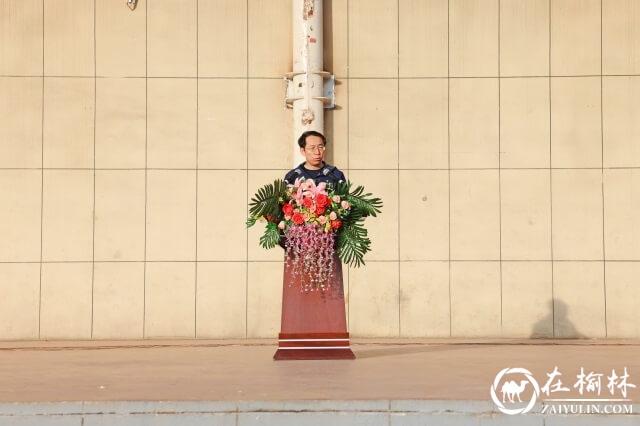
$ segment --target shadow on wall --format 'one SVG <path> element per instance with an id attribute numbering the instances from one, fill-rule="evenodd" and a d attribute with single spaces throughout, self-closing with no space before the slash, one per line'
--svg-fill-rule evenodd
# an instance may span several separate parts
<path id="1" fill-rule="evenodd" d="M 534 324 L 530 338 L 560 338 L 575 339 L 586 338 L 581 334 L 570 320 L 568 315 L 569 309 L 567 305 L 564 301 L 557 299 L 551 299 L 548 303 L 548 313 L 542 318 Z"/>

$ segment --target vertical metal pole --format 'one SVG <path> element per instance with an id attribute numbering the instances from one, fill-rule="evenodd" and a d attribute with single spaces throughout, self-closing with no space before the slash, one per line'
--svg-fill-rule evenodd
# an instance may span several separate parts
<path id="1" fill-rule="evenodd" d="M 311 130 L 323 132 L 324 128 L 324 105 L 322 100 L 323 92 L 323 72 L 323 15 L 322 0 L 292 0 L 293 10 L 293 83 L 294 153 L 294 166 L 305 160 L 300 153 L 297 140 L 304 131 Z"/>

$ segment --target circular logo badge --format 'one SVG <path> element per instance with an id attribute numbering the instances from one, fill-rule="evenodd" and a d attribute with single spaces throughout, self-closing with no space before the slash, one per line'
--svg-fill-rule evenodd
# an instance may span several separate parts
<path id="1" fill-rule="evenodd" d="M 524 414 L 531 410 L 540 392 L 539 386 L 536 380 L 534 379 L 529 371 L 523 368 L 505 368 L 498 373 L 491 387 L 491 395 L 492 399 L 500 411 L 509 415 Z M 520 397 L 521 394 L 529 383 L 532 385 L 533 389 L 530 400 L 525 408 L 509 409 L 505 407 L 505 403 L 512 403 L 523 402 Z M 526 377 L 527 380 L 521 380 L 517 382 L 513 380 L 506 380 L 499 389 L 499 385 L 504 376 L 515 374 Z M 502 398 L 499 398 L 496 393 L 497 390 L 502 393 Z"/>

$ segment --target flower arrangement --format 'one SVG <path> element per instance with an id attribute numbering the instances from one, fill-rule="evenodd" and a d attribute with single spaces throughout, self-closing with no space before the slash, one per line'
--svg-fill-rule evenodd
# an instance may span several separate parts
<path id="1" fill-rule="evenodd" d="M 369 251 L 371 242 L 363 225 L 367 216 L 376 216 L 382 206 L 382 201 L 368 193 L 364 194 L 364 187 L 358 186 L 354 190 L 351 182 L 339 183 L 335 186 L 323 182 L 316 185 L 313 180 L 297 179 L 294 184 L 287 184 L 280 179 L 261 188 L 251 200 L 247 225 L 251 228 L 258 220 L 266 219 L 265 231 L 260 240 L 260 246 L 269 249 L 282 244 L 292 261 L 288 266 L 293 268 L 293 275 L 299 277 L 303 291 L 323 290 L 328 288 L 334 269 L 334 262 L 336 252 L 340 261 L 351 266 L 358 267 L 364 264 L 364 254 Z"/>

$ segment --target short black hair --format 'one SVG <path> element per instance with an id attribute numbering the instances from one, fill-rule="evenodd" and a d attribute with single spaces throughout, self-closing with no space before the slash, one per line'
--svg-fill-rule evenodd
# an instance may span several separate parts
<path id="1" fill-rule="evenodd" d="M 321 133 L 313 130 L 309 130 L 302 133 L 298 140 L 298 144 L 301 148 L 305 148 L 306 146 L 306 138 L 309 136 L 316 136 L 321 138 L 325 146 L 327 143 L 326 137 Z"/>

